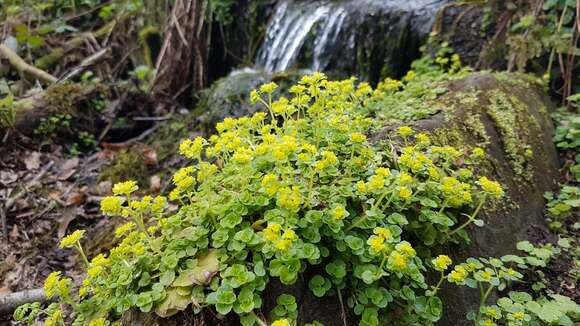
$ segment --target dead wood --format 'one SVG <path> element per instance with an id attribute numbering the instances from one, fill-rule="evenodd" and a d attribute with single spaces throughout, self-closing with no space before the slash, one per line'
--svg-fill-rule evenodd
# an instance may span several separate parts
<path id="1" fill-rule="evenodd" d="M 6 295 L 0 296 L 0 315 L 12 313 L 15 309 L 21 305 L 28 303 L 39 302 L 46 302 L 47 298 L 44 293 L 43 289 L 35 289 L 31 290 L 26 290 L 19 292 L 11 293 Z"/>
<path id="2" fill-rule="evenodd" d="M 27 63 L 17 54 L 8 47 L 6 45 L 0 44 L 0 57 L 7 59 L 9 63 L 22 73 L 33 77 L 37 80 L 42 82 L 46 84 L 51 84 L 57 81 L 57 78 L 46 72 L 31 65 Z"/>
<path id="3" fill-rule="evenodd" d="M 172 102 L 183 97 L 187 89 L 202 89 L 206 84 L 207 49 L 209 48 L 209 27 L 205 20 L 207 7 L 207 2 L 203 0 L 177 0 L 169 16 L 163 44 L 156 65 L 156 75 L 152 84 L 151 94 L 157 102 Z"/>

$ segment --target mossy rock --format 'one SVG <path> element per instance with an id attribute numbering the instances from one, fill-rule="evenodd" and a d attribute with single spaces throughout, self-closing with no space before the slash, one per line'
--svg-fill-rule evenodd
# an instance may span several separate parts
<path id="1" fill-rule="evenodd" d="M 543 193 L 553 189 L 557 181 L 559 164 L 556 150 L 552 140 L 553 128 L 549 115 L 552 104 L 543 87 L 532 78 L 524 75 L 506 74 L 476 73 L 466 78 L 453 82 L 448 86 L 449 92 L 438 100 L 447 108 L 428 119 L 415 122 L 417 129 L 429 131 L 436 142 L 465 148 L 484 147 L 490 159 L 479 167 L 481 175 L 500 181 L 506 190 L 506 196 L 500 203 L 483 211 L 481 216 L 485 223 L 485 227 L 470 226 L 471 243 L 467 245 L 452 246 L 440 251 L 451 253 L 454 262 L 460 262 L 469 257 L 489 257 L 515 253 L 517 242 L 528 238 L 539 231 L 547 230 L 543 215 L 545 203 Z M 476 309 L 479 304 L 479 294 L 477 290 L 449 285 L 443 290 L 444 316 L 439 325 L 470 325 L 465 316 L 471 310 Z"/>
<path id="2" fill-rule="evenodd" d="M 544 201 L 542 194 L 553 187 L 558 174 L 558 164 L 556 151 L 552 141 L 553 128 L 548 114 L 551 104 L 542 86 L 527 76 L 504 74 L 478 73 L 446 84 L 447 91 L 436 100 L 443 109 L 428 118 L 410 123 L 417 129 L 429 132 L 435 142 L 470 149 L 476 146 L 484 147 L 491 158 L 480 167 L 480 173 L 501 182 L 506 187 L 506 199 L 494 207 L 486 209 L 482 214 L 487 226 L 480 228 L 470 226 L 471 244 L 461 245 L 438 248 L 441 253 L 450 253 L 457 263 L 470 256 L 483 257 L 513 253 L 517 242 L 526 239 L 529 233 L 546 228 L 543 218 Z M 347 325 L 358 325 L 357 318 L 353 317 L 348 308 L 344 306 L 346 317 L 342 314 L 340 302 L 336 296 L 319 299 L 313 296 L 306 281 L 317 267 L 312 267 L 303 273 L 292 287 L 283 287 L 274 280 L 269 284 L 264 296 L 263 313 L 267 312 L 274 307 L 275 298 L 282 293 L 291 293 L 298 299 L 298 326 L 316 320 L 326 325 L 342 325 L 345 318 Z M 191 310 L 185 310 L 168 319 L 163 319 L 153 314 L 146 314 L 133 311 L 124 316 L 123 325 L 240 325 L 235 315 L 221 318 L 207 309 L 195 316 Z M 468 325 L 465 315 L 479 304 L 479 295 L 476 290 L 448 285 L 441 293 L 444 304 L 444 315 L 439 325 Z M 237 110 L 230 104 L 243 105 L 237 97 L 226 98 L 222 106 L 212 107 L 212 110 Z M 389 124 L 373 137 L 378 142 L 386 138 L 398 125 Z M 214 121 L 230 111 L 209 111 L 207 119 Z M 243 108 L 232 115 L 237 116 L 253 113 Z M 223 89 L 225 84 L 213 89 Z M 229 94 L 239 94 L 240 90 Z M 531 148 L 533 153 L 526 153 Z"/>

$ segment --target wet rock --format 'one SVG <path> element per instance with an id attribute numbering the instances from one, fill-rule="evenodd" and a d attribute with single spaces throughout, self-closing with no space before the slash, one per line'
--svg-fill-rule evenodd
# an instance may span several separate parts
<path id="1" fill-rule="evenodd" d="M 413 60 L 419 57 L 419 47 L 429 34 L 437 9 L 448 1 L 442 0 L 385 1 L 375 0 L 350 0 L 337 2 L 284 0 L 278 3 L 266 33 L 266 37 L 258 55 L 257 64 L 269 71 L 281 71 L 292 67 L 323 71 L 334 77 L 347 77 L 354 75 L 366 80 L 376 83 L 383 77 L 390 76 L 399 77 L 407 70 Z"/>

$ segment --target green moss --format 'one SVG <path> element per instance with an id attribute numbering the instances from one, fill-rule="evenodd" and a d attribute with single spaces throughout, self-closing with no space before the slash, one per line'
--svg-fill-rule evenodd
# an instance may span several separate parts
<path id="1" fill-rule="evenodd" d="M 514 96 L 507 96 L 504 92 L 497 90 L 493 90 L 488 93 L 490 103 L 486 110 L 494 122 L 500 133 L 504 150 L 509 159 L 511 167 L 517 177 L 529 180 L 532 176 L 532 172 L 528 163 L 528 159 L 531 155 L 531 145 L 527 142 L 528 136 L 529 128 L 521 128 L 522 125 L 528 126 L 532 124 L 539 128 L 538 122 L 530 118 L 526 113 L 525 105 Z"/>
<path id="2" fill-rule="evenodd" d="M 100 181 L 109 180 L 114 184 L 115 183 L 122 182 L 128 180 L 135 180 L 144 187 L 149 186 L 149 177 L 151 174 L 147 166 L 143 163 L 146 159 L 141 148 L 137 147 L 120 151 L 114 160 L 110 165 L 104 167 L 101 171 L 98 178 Z"/>

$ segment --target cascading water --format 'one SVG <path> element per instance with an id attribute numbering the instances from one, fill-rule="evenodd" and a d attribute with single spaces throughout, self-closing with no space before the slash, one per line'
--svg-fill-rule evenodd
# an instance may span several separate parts
<path id="1" fill-rule="evenodd" d="M 374 78 L 381 74 L 395 75 L 401 71 L 401 65 L 409 64 L 412 55 L 416 54 L 420 43 L 428 35 L 437 10 L 448 0 L 344 0 L 340 1 L 322 0 L 311 1 L 291 0 L 280 0 L 268 25 L 265 39 L 258 54 L 257 65 L 269 72 L 282 71 L 291 68 L 303 68 L 317 71 L 336 70 L 348 74 L 364 75 Z"/>

